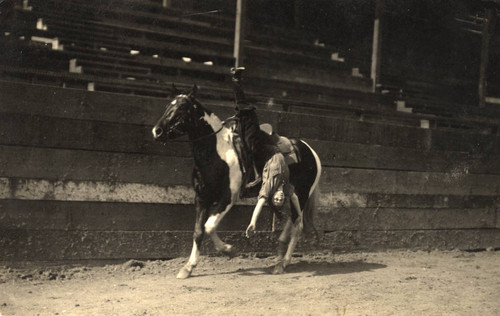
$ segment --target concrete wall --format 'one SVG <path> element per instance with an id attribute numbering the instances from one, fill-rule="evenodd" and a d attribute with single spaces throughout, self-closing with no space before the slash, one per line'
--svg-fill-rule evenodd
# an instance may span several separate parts
<path id="1" fill-rule="evenodd" d="M 121 258 L 169 258 L 189 253 L 194 222 L 193 193 L 190 184 L 192 161 L 187 143 L 157 144 L 151 138 L 151 127 L 163 111 L 166 101 L 155 98 L 58 88 L 0 81 L 0 257 L 6 260 L 112 259 Z M 321 239 L 314 247 L 332 250 L 379 250 L 391 248 L 431 249 L 473 249 L 500 246 L 499 230 L 500 198 L 500 140 L 499 136 L 475 134 L 471 132 L 423 129 L 384 123 L 372 123 L 329 117 L 259 110 L 260 121 L 272 123 L 280 134 L 307 139 L 317 151 L 323 162 L 320 203 L 316 219 Z M 242 251 L 274 251 L 276 233 L 271 233 L 271 217 L 267 212 L 258 226 L 263 232 L 250 241 L 242 236 L 250 219 L 254 200 L 244 200 L 225 219 L 220 229 L 222 237 Z M 232 115 L 232 108 L 207 104 L 222 118 Z M 307 250 L 312 244 L 304 242 L 301 249 Z M 213 251 L 208 243 L 204 253 Z"/>

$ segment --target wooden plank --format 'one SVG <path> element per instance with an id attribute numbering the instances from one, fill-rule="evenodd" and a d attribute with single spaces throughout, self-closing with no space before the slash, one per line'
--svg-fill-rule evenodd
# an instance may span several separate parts
<path id="1" fill-rule="evenodd" d="M 125 95 L 120 95 L 96 92 L 92 93 L 77 89 L 71 89 L 55 88 L 39 85 L 22 84 L 2 81 L 0 86 L 1 104 L 0 110 L 3 112 L 32 114 L 79 119 L 86 119 L 119 122 L 125 122 L 137 124 L 143 124 L 152 122 L 161 115 L 164 104 L 158 99 L 143 97 L 138 98 Z M 117 108 L 116 104 L 126 104 L 127 111 L 121 110 Z M 149 116 L 145 117 L 146 112 Z M 108 102 L 108 106 L 104 105 Z M 155 113 L 154 117 L 151 113 Z"/>
<path id="2" fill-rule="evenodd" d="M 432 229 L 464 229 L 495 228 L 496 222 L 495 208 L 466 209 L 462 208 L 458 209 L 451 209 L 445 208 L 437 209 L 415 208 L 362 208 L 342 207 L 340 208 L 320 208 L 317 213 L 314 220 L 317 225 L 317 229 L 324 231 L 353 230 L 361 230 L 365 231 L 380 230 L 409 230 Z"/>
<path id="3" fill-rule="evenodd" d="M 105 27 L 113 31 L 120 33 L 127 32 L 128 36 L 149 37 L 160 37 L 164 40 L 173 39 L 184 41 L 190 41 L 191 44 L 199 44 L 209 46 L 213 46 L 217 45 L 222 46 L 231 46 L 231 37 L 225 38 L 217 34 L 213 34 L 206 36 L 201 36 L 201 34 L 186 30 L 171 29 L 159 26 L 148 24 L 143 24 L 132 21 L 126 21 L 115 18 L 109 18 L 104 20 L 100 19 L 95 21 L 89 21 L 87 18 L 86 21 L 81 21 L 91 25 L 94 27 Z M 53 12 L 49 10 L 40 10 L 41 8 L 32 13 L 43 17 L 54 17 Z M 61 20 L 52 20 L 51 23 L 56 23 L 60 26 L 63 25 L 67 28 L 73 26 L 63 19 Z M 90 6 L 85 9 L 93 10 Z M 185 21 L 187 20 L 177 20 L 177 22 Z M 107 12 L 112 14 L 114 10 Z M 21 11 L 25 15 L 29 15 L 25 12 Z"/>
<path id="4" fill-rule="evenodd" d="M 334 232 L 325 234 L 321 244 L 322 248 L 331 249 L 334 251 L 350 251 L 354 249 L 362 251 L 381 251 L 389 249 L 433 250 L 451 250 L 455 249 L 466 250 L 485 249 L 489 247 L 496 248 L 500 246 L 500 229 L 467 229 L 465 230 L 409 230 L 391 231 L 356 231 Z"/>
<path id="5" fill-rule="evenodd" d="M 165 186 L 161 185 L 117 182 L 95 181 L 55 180 L 23 178 L 10 178 L 0 177 L 0 199 L 43 200 L 66 201 L 120 202 L 135 203 L 159 203 L 182 204 L 192 204 L 194 200 L 194 191 L 191 185 L 171 185 Z M 250 203 L 251 199 L 242 200 L 241 204 Z"/>
<path id="6" fill-rule="evenodd" d="M 152 184 L 128 183 L 96 181 L 53 180 L 24 178 L 0 178 L 0 199 L 45 200 L 61 201 L 114 202 L 141 203 L 186 204 L 191 205 L 194 200 L 194 191 L 191 185 L 174 185 L 164 186 Z M 500 197 L 496 195 L 450 195 L 428 194 L 424 195 L 398 194 L 343 192 L 335 191 L 328 187 L 322 187 L 317 206 L 325 210 L 339 208 L 387 208 L 410 209 L 420 208 L 429 209 L 460 209 L 500 208 Z M 255 198 L 247 198 L 238 202 L 239 205 L 255 205 Z"/>
<path id="7" fill-rule="evenodd" d="M 192 244 L 192 232 L 177 232 L 155 231 L 144 232 L 126 231 L 117 232 L 99 231 L 78 231 L 0 230 L 0 256 L 4 261 L 49 260 L 80 260 L 91 259 L 95 260 L 114 259 L 145 259 L 168 258 L 186 256 L 190 253 Z M 322 235 L 318 244 L 310 242 L 299 242 L 298 251 L 328 250 L 337 251 L 380 251 L 390 249 L 432 250 L 443 250 L 462 249 L 460 250 L 495 248 L 500 246 L 499 229 L 469 229 L 467 230 L 429 230 L 375 231 L 346 231 L 334 232 Z M 243 253 L 254 252 L 263 252 L 276 253 L 277 237 L 278 233 L 259 233 L 251 239 L 247 239 L 242 232 L 220 232 L 221 239 L 233 245 L 239 251 Z M 212 243 L 205 237 L 202 254 L 214 253 Z"/>
<path id="8" fill-rule="evenodd" d="M 385 124 L 380 124 L 295 113 L 279 113 L 259 108 L 259 116 L 263 122 L 273 123 L 278 133 L 292 137 L 300 137 L 308 139 L 331 140 L 338 142 L 376 145 L 440 151 L 442 150 L 470 152 L 476 154 L 500 153 L 500 136 L 475 134 L 467 132 L 455 132 L 414 128 Z M 135 124 L 153 125 L 163 113 L 166 102 L 164 99 L 99 92 L 91 92 L 78 90 L 57 88 L 0 81 L 0 112 L 35 114 L 68 118 L 130 123 Z M 218 106 L 213 101 L 207 106 L 223 119 L 234 113 L 232 107 Z"/>
<path id="9" fill-rule="evenodd" d="M 480 152 L 474 155 L 464 152 L 440 151 L 424 151 L 412 148 L 382 146 L 351 143 L 346 143 L 330 141 L 306 140 L 311 147 L 315 149 L 321 159 L 323 165 L 329 166 L 378 169 L 414 171 L 449 172 L 451 173 L 464 172 L 472 174 L 500 174 L 500 155 L 488 152 Z"/>
<path id="10" fill-rule="evenodd" d="M 186 204 L 190 205 L 194 203 L 195 194 L 192 185 L 163 185 L 99 181 L 85 181 L 65 180 L 0 177 L 0 200 L 5 199 L 36 200 L 67 201 L 106 202 L 147 203 L 180 204 Z M 256 204 L 256 196 L 242 199 L 235 203 L 238 205 L 250 205 L 252 206 Z"/>
<path id="11" fill-rule="evenodd" d="M 437 150 L 447 149 L 448 150 L 471 152 L 471 154 L 484 153 L 486 154 L 491 153 L 500 153 L 500 136 L 496 135 L 483 135 L 478 133 L 462 132 L 441 131 L 438 133 L 433 133 L 432 142 L 432 149 Z"/>
<path id="12" fill-rule="evenodd" d="M 431 133 L 429 130 L 392 125 L 380 124 L 347 120 L 344 119 L 326 118 L 315 116 L 300 115 L 292 113 L 281 113 L 278 126 L 278 130 L 289 137 L 297 137 L 310 139 L 329 140 L 340 142 L 367 144 L 375 144 L 385 146 L 409 147 L 411 148 L 426 149 L 430 146 L 429 141 Z"/>
<path id="13" fill-rule="evenodd" d="M 0 200 L 0 229 L 68 230 L 101 231 L 190 231 L 194 226 L 195 214 L 193 205 L 183 204 L 119 203 L 23 200 Z M 320 231 L 354 231 L 444 229 L 462 229 L 495 228 L 496 224 L 496 212 L 494 208 L 476 209 L 399 209 L 377 208 L 329 208 L 320 210 L 315 216 L 316 228 Z M 238 205 L 221 221 L 220 231 L 244 231 L 249 223 L 253 209 L 253 205 Z M 258 225 L 259 231 L 271 231 L 272 216 L 270 210 L 265 210 L 259 220 Z"/>
<path id="14" fill-rule="evenodd" d="M 328 187 L 331 191 L 343 193 L 370 193 L 403 194 L 470 195 L 498 195 L 500 191 L 500 176 L 496 175 L 473 175 L 465 172 L 449 173 L 380 170 L 345 168 L 329 168 L 324 168 L 320 183 L 322 187 Z"/>
<path id="15" fill-rule="evenodd" d="M 0 230 L 16 229 L 37 230 L 41 231 L 54 230 L 81 231 L 193 231 L 195 220 L 195 209 L 193 205 L 183 204 L 138 203 L 78 202 L 60 201 L 7 200 L 0 200 Z M 237 205 L 223 218 L 218 230 L 227 231 L 245 231 L 250 221 L 253 210 L 253 205 Z M 270 210 L 266 208 L 259 219 L 257 226 L 260 231 L 271 231 L 272 215 Z"/>
<path id="16" fill-rule="evenodd" d="M 352 77 L 347 69 L 341 69 L 330 67 L 326 67 L 317 63 L 306 65 L 308 60 L 299 56 L 295 57 L 295 67 L 289 67 L 294 61 L 284 61 L 278 54 L 269 58 L 261 57 L 253 59 L 247 60 L 247 66 L 250 70 L 248 74 L 252 74 L 252 69 L 256 70 L 251 77 L 255 78 L 253 86 L 260 89 L 267 90 L 266 87 L 271 87 L 275 84 L 287 87 L 283 89 L 293 97 L 298 95 L 295 93 L 299 91 L 304 92 L 314 90 L 316 97 L 325 95 L 326 99 L 331 93 L 330 89 L 335 90 L 342 90 L 349 91 L 354 95 L 355 92 L 370 92 L 370 80 L 365 78 Z M 335 63 L 326 58 L 326 62 Z"/>
<path id="17" fill-rule="evenodd" d="M 491 196 L 479 195 L 441 195 L 433 194 L 425 195 L 391 194 L 385 194 L 369 193 L 365 195 L 359 194 L 355 195 L 356 199 L 348 196 L 338 196 L 343 199 L 337 198 L 337 201 L 341 201 L 342 203 L 332 204 L 336 207 L 343 205 L 346 207 L 352 206 L 353 207 L 371 207 L 375 208 L 379 207 L 396 208 L 431 208 L 435 209 L 444 208 L 462 208 L 466 209 L 483 208 L 500 208 L 500 196 L 490 195 Z M 357 204 L 350 202 L 358 200 L 365 201 L 364 204 Z M 335 201 L 335 197 L 331 200 Z M 324 206 L 326 203 L 322 203 Z"/>
<path id="18" fill-rule="evenodd" d="M 93 92 L 76 89 L 69 89 L 4 81 L 0 81 L 0 112 L 7 113 L 20 113 L 76 119 L 82 119 L 135 124 L 154 125 L 163 113 L 168 102 L 167 99 L 92 91 Z M 234 113 L 232 108 L 214 106 L 214 110 L 217 114 Z M 165 92 L 169 93 L 171 87 L 164 85 Z M 180 85 L 180 89 L 189 88 L 185 85 Z M 203 85 L 200 89 L 204 89 Z"/>
<path id="19" fill-rule="evenodd" d="M 123 182 L 162 185 L 191 185 L 190 177 L 193 163 L 191 158 L 105 152 L 25 147 L 0 146 L 0 176 L 56 180 Z M 425 194 L 450 195 L 497 195 L 500 191 L 500 175 L 478 175 L 460 171 L 452 173 L 401 171 L 347 168 L 324 167 L 320 185 L 334 192 L 347 193 Z"/>
<path id="20" fill-rule="evenodd" d="M 58 148 L 153 154 L 183 157 L 192 157 L 189 143 L 169 143 L 165 146 L 153 140 L 150 125 L 143 125 L 97 121 L 92 121 L 13 113 L 6 113 L 0 117 L 0 144 Z M 317 152 L 324 166 L 329 166 L 414 171 L 457 172 L 463 170 L 473 174 L 478 173 L 500 174 L 500 155 L 479 153 L 473 156 L 467 153 L 439 151 L 423 151 L 415 149 L 336 142 L 330 141 L 306 140 Z"/>
<path id="21" fill-rule="evenodd" d="M 35 115 L 11 113 L 5 113 L 0 116 L 0 144 L 7 145 L 18 145 L 23 146 L 89 150 L 113 152 L 122 152 L 163 155 L 183 157 L 191 157 L 191 151 L 189 143 L 171 143 L 164 145 L 154 140 L 151 132 L 152 126 L 148 125 L 131 124 L 89 120 L 70 119 Z"/>
<path id="22" fill-rule="evenodd" d="M 114 153 L 94 151 L 72 150 L 28 147 L 0 146 L 0 176 L 11 177 L 46 179 L 84 180 L 88 181 L 125 182 L 162 185 L 190 185 L 193 162 L 191 158 L 173 157 L 153 155 Z"/>

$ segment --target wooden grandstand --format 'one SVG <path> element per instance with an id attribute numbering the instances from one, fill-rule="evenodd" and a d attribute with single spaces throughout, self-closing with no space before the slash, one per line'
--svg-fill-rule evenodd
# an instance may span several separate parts
<path id="1" fill-rule="evenodd" d="M 162 112 L 173 82 L 184 90 L 197 83 L 201 101 L 223 118 L 232 116 L 234 104 L 228 69 L 234 64 L 233 50 L 235 17 L 233 12 L 197 15 L 193 8 L 165 8 L 160 1 L 138 1 L 31 0 L 2 2 L 4 32 L 0 41 L 0 219 L 0 247 L 5 260 L 154 258 L 174 257 L 189 252 L 194 219 L 190 183 L 192 162 L 188 145 L 162 146 L 153 141 L 150 129 Z M 391 248 L 430 249 L 477 249 L 499 246 L 500 190 L 500 108 L 490 104 L 479 109 L 474 98 L 465 98 L 453 92 L 471 91 L 471 83 L 439 85 L 422 75 L 416 79 L 383 67 L 380 91 L 373 92 L 366 52 L 356 52 L 332 43 L 319 41 L 306 31 L 250 22 L 245 40 L 246 92 L 257 107 L 262 122 L 272 123 L 281 135 L 306 138 L 318 152 L 324 165 L 320 209 L 317 216 L 322 239 L 320 247 L 333 250 L 379 250 Z M 255 242 L 246 241 L 241 234 L 250 219 L 253 201 L 245 200 L 227 219 L 222 228 L 225 238 L 233 241 L 243 251 L 273 251 L 272 215 L 267 214 L 260 229 L 264 231 Z"/>

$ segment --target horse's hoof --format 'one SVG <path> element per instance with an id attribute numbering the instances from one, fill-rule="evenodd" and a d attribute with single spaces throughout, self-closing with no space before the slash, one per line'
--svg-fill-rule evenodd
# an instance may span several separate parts
<path id="1" fill-rule="evenodd" d="M 222 249 L 222 253 L 231 259 L 237 256 L 238 255 L 237 251 L 233 247 L 228 245 L 223 251 Z"/>
<path id="2" fill-rule="evenodd" d="M 285 268 L 282 262 L 279 263 L 274 267 L 273 274 L 283 274 L 285 269 Z"/>
<path id="3" fill-rule="evenodd" d="M 182 267 L 178 274 L 176 278 L 179 279 L 185 279 L 191 276 L 192 271 L 189 271 L 186 267 Z"/>

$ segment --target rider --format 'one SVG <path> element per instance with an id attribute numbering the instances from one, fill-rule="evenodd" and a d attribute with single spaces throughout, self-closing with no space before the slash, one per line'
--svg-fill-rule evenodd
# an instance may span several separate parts
<path id="1" fill-rule="evenodd" d="M 258 200 L 253 213 L 251 221 L 246 231 L 247 237 L 255 231 L 257 220 L 266 201 L 275 213 L 283 207 L 287 196 L 300 214 L 300 207 L 298 198 L 294 192 L 293 186 L 289 181 L 289 170 L 284 157 L 275 142 L 269 137 L 265 137 L 263 133 L 260 133 L 259 121 L 256 112 L 256 108 L 248 103 L 242 88 L 242 73 L 246 68 L 240 67 L 231 69 L 233 86 L 235 94 L 237 116 L 240 122 L 240 130 L 254 161 L 257 170 L 262 170 L 262 185 L 258 196 Z"/>

